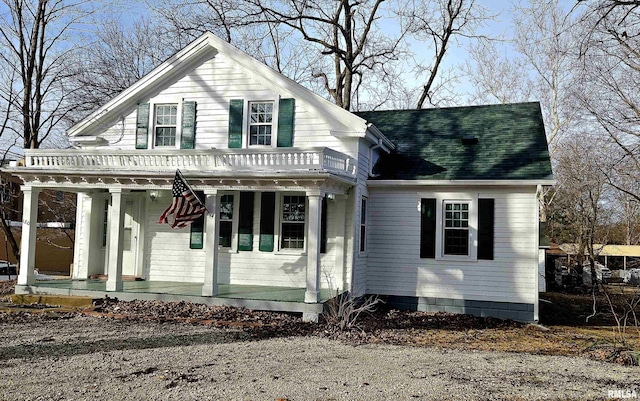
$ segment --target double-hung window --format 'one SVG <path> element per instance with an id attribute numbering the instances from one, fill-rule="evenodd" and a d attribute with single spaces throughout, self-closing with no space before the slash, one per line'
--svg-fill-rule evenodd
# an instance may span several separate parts
<path id="1" fill-rule="evenodd" d="M 157 104 L 155 107 L 155 132 L 154 139 L 156 147 L 176 147 L 177 127 L 177 118 L 178 108 L 177 104 Z"/>
<path id="2" fill-rule="evenodd" d="M 420 201 L 420 258 L 426 259 L 439 258 L 482 260 L 493 260 L 495 213 L 494 199 L 488 198 L 479 198 L 469 194 L 468 199 L 462 200 L 452 197 L 448 199 L 443 197 L 423 198 Z"/>
<path id="3" fill-rule="evenodd" d="M 465 256 L 469 255 L 469 203 L 463 202 L 445 202 L 444 207 L 445 211 L 444 216 L 444 227 L 443 250 L 443 255 L 461 255 Z"/>
<path id="4" fill-rule="evenodd" d="M 273 102 L 250 102 L 250 109 L 249 134 L 249 145 L 262 145 L 271 146 L 272 142 L 273 122 L 274 105 Z"/>
<path id="5" fill-rule="evenodd" d="M 284 195 L 282 203 L 281 245 L 282 249 L 304 249 L 305 225 L 305 204 L 306 196 Z"/>

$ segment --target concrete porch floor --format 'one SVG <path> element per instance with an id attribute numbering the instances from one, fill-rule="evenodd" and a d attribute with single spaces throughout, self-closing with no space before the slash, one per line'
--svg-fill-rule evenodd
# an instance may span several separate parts
<path id="1" fill-rule="evenodd" d="M 304 303 L 305 288 L 219 284 L 219 295 L 212 297 L 201 296 L 202 284 L 194 283 L 147 281 L 123 281 L 123 291 L 106 292 L 106 280 L 102 279 L 75 280 L 67 279 L 58 279 L 56 280 L 37 280 L 35 284 L 30 286 L 16 285 L 15 294 L 66 295 L 88 296 L 94 298 L 102 298 L 106 296 L 126 301 L 137 300 L 184 301 L 211 305 L 241 307 L 249 309 L 301 313 L 306 320 L 316 320 L 318 315 L 322 313 L 324 302 L 336 295 L 328 290 L 321 290 L 321 303 Z"/>

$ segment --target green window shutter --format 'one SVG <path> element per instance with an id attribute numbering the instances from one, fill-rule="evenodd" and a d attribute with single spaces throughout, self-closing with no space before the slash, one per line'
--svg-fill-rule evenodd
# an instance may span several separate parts
<path id="1" fill-rule="evenodd" d="M 277 143 L 277 147 L 293 147 L 294 120 L 295 104 L 295 99 L 291 98 L 280 99 L 279 103 L 278 120 Z"/>
<path id="2" fill-rule="evenodd" d="M 205 215 L 204 214 L 192 222 L 190 226 L 190 249 L 203 249 L 204 219 Z"/>
<path id="3" fill-rule="evenodd" d="M 322 198 L 321 210 L 320 245 L 320 253 L 326 253 L 327 243 L 327 198 L 326 196 Z"/>
<path id="4" fill-rule="evenodd" d="M 477 258 L 481 260 L 494 260 L 494 199 L 478 199 L 478 243 Z"/>
<path id="5" fill-rule="evenodd" d="M 259 246 L 259 250 L 263 252 L 272 252 L 274 249 L 274 244 L 275 200 L 275 192 L 263 192 L 261 196 L 260 232 Z"/>
<path id="6" fill-rule="evenodd" d="M 181 140 L 180 149 L 195 149 L 195 135 L 196 113 L 196 101 L 184 101 L 182 107 L 182 119 Z"/>
<path id="7" fill-rule="evenodd" d="M 204 237 L 204 231 L 205 213 L 201 216 L 192 222 L 190 226 L 190 249 L 203 249 Z M 201 201 L 204 199 L 204 191 L 194 191 Z"/>
<path id="8" fill-rule="evenodd" d="M 252 251 L 253 247 L 253 220 L 254 198 L 254 192 L 241 192 L 240 195 L 239 216 L 238 239 L 238 251 Z"/>
<path id="9" fill-rule="evenodd" d="M 138 104 L 137 111 L 136 134 L 136 149 L 148 149 L 148 135 L 149 123 L 150 107 L 149 103 Z"/>
<path id="10" fill-rule="evenodd" d="M 420 258 L 435 258 L 436 240 L 436 199 L 432 198 L 423 198 L 421 201 L 421 220 L 420 243 Z"/>
<path id="11" fill-rule="evenodd" d="M 229 107 L 229 121 L 228 144 L 228 148 L 242 148 L 242 135 L 243 119 L 244 99 L 231 99 Z"/>

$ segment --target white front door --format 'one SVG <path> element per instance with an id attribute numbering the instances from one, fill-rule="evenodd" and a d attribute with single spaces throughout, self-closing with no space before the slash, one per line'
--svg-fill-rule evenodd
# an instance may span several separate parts
<path id="1" fill-rule="evenodd" d="M 123 248 L 122 275 L 139 275 L 137 267 L 139 227 L 139 210 L 140 204 L 139 199 L 135 198 L 131 199 L 127 199 L 125 206 L 125 213 L 123 231 Z"/>

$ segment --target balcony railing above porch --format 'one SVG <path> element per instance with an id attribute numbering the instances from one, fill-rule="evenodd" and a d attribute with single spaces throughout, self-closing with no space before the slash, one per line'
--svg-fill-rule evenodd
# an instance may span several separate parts
<path id="1" fill-rule="evenodd" d="M 177 169 L 184 171 L 284 172 L 289 171 L 325 171 L 351 178 L 355 177 L 357 164 L 354 158 L 329 148 L 293 149 L 247 149 L 175 150 L 119 150 L 103 149 L 60 150 L 42 149 L 25 150 L 25 168 L 59 171 L 79 170 L 104 171 L 120 170 L 139 171 L 171 171 Z"/>

